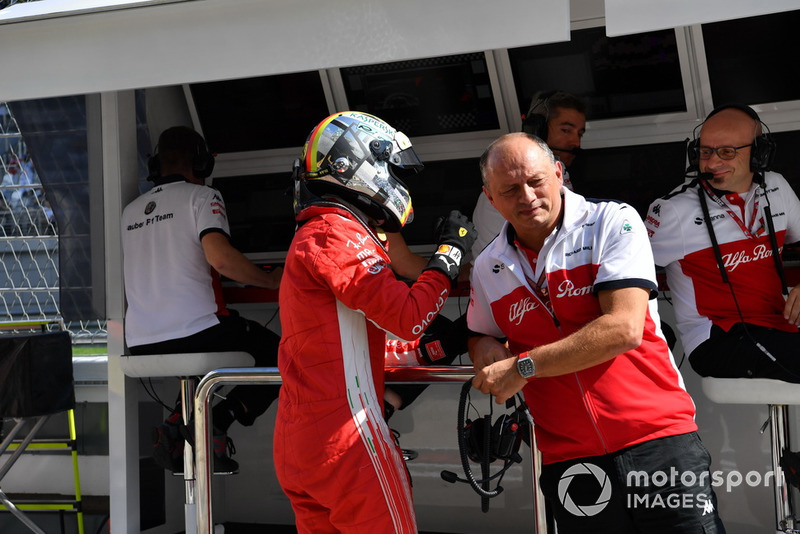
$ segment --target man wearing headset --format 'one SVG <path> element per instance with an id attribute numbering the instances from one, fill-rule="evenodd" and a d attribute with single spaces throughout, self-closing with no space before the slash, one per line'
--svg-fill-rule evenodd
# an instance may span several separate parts
<path id="1" fill-rule="evenodd" d="M 786 291 L 779 255 L 784 245 L 800 241 L 800 201 L 783 177 L 769 170 L 775 147 L 758 116 L 749 106 L 732 103 L 713 110 L 700 127 L 699 136 L 688 146 L 690 169 L 698 171 L 698 177 L 651 204 L 646 221 L 656 264 L 664 267 L 674 304 L 678 332 L 692 368 L 701 376 L 771 378 L 800 383 L 800 360 L 796 353 L 800 340 L 800 285 Z"/>
<path id="2" fill-rule="evenodd" d="M 473 386 L 503 402 L 522 389 L 534 420 L 538 448 L 542 454 L 541 486 L 561 533 L 623 533 L 725 532 L 716 512 L 716 499 L 708 479 L 709 455 L 696 433 L 695 409 L 659 327 L 656 275 L 643 223 L 633 207 L 616 201 L 589 200 L 562 186 L 562 167 L 542 140 L 521 132 L 505 135 L 491 144 L 480 159 L 485 194 L 508 221 L 499 234 L 474 261 L 467 326 L 477 335 L 469 340 L 470 355 L 476 370 Z M 691 482 L 673 480 L 663 484 L 652 484 L 659 472 L 691 474 Z M 673 509 L 655 504 L 661 499 L 682 503 Z M 631 473 L 642 474 L 641 484 L 631 480 Z"/>
<path id="3" fill-rule="evenodd" d="M 586 104 L 576 96 L 560 91 L 539 92 L 534 96 L 528 113 L 523 118 L 522 131 L 535 135 L 546 142 L 554 154 L 564 166 L 563 179 L 564 186 L 571 190 L 574 189 L 567 170 L 572 164 L 580 151 L 581 141 L 586 129 Z M 473 221 L 478 232 L 478 237 L 472 249 L 472 256 L 474 259 L 499 232 L 506 220 L 491 204 L 485 195 L 481 193 L 473 213 Z"/>
<path id="4" fill-rule="evenodd" d="M 282 267 L 266 273 L 231 245 L 224 201 L 219 191 L 204 185 L 204 180 L 214 169 L 214 155 L 208 151 L 203 137 L 189 127 L 178 126 L 167 129 L 160 135 L 156 154 L 149 163 L 153 188 L 133 201 L 125 208 L 122 219 L 122 242 L 124 257 L 124 279 L 127 302 L 125 337 L 131 354 L 151 354 L 242 350 L 253 355 L 256 366 L 276 367 L 279 336 L 258 323 L 246 319 L 225 307 L 221 292 L 220 275 L 245 284 L 274 289 L 280 284 Z M 228 456 L 229 441 L 226 432 L 234 420 L 249 426 L 277 397 L 278 388 L 274 386 L 238 386 L 213 408 L 215 471 L 231 472 L 238 470 L 238 464 Z M 168 420 L 154 431 L 154 458 L 159 465 L 174 472 L 182 469 L 183 434 L 181 427 L 180 409 L 176 408 Z"/>

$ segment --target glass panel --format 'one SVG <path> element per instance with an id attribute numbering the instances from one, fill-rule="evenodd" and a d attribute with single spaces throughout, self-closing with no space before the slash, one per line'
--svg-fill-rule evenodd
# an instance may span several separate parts
<path id="1" fill-rule="evenodd" d="M 414 211 L 414 220 L 401 231 L 408 245 L 434 244 L 434 232 L 437 219 L 448 214 L 452 209 L 458 209 L 470 218 L 481 191 L 482 182 L 477 158 L 444 161 L 426 162 L 424 170 L 417 176 L 407 179 L 406 183 L 410 190 Z"/>
<path id="2" fill-rule="evenodd" d="M 562 90 L 584 98 L 588 106 L 588 119 L 593 120 L 686 111 L 686 105 L 675 33 L 672 29 L 611 38 L 605 36 L 605 27 L 572 31 L 570 42 L 515 48 L 508 51 L 521 114 L 527 112 L 534 94 L 539 91 Z"/>
<path id="3" fill-rule="evenodd" d="M 231 229 L 232 244 L 242 252 L 249 253 L 275 252 L 288 250 L 295 228 L 291 191 L 291 173 L 283 173 L 217 178 L 211 184 L 221 192 L 225 201 Z M 477 158 L 427 163 L 422 173 L 405 180 L 411 191 L 415 220 L 404 228 L 403 233 L 409 245 L 432 244 L 436 219 L 455 208 L 470 216 L 481 191 L 481 181 Z"/>
<path id="4" fill-rule="evenodd" d="M 196 84 L 190 86 L 201 127 L 209 149 L 215 153 L 238 152 L 302 146 L 308 134 L 315 125 L 329 114 L 319 73 L 309 72 Z"/>
<path id="5" fill-rule="evenodd" d="M 632 205 L 642 217 L 646 216 L 647 209 L 652 201 L 668 193 L 684 181 L 686 162 L 686 143 L 680 142 L 584 150 L 570 169 L 570 177 L 576 192 L 591 198 L 617 199 Z"/>
<path id="6" fill-rule="evenodd" d="M 340 69 L 350 109 L 374 114 L 411 137 L 499 129 L 499 123 L 484 53 L 468 54 L 397 62 Z"/>
<path id="7" fill-rule="evenodd" d="M 212 186 L 220 191 L 225 201 L 231 232 L 231 240 L 234 247 L 245 253 L 287 251 L 293 235 L 295 226 L 291 192 L 291 171 L 282 173 L 216 178 L 212 181 Z"/>
<path id="8" fill-rule="evenodd" d="M 800 10 L 775 14 L 702 25 L 702 29 L 713 101 L 717 105 L 733 102 L 752 104 L 800 99 L 800 71 L 797 67 L 797 59 L 800 55 L 800 42 L 795 36 L 800 23 Z"/>

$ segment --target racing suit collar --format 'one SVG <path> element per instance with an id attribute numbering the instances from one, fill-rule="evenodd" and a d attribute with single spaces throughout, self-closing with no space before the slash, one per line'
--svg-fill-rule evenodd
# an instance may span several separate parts
<path id="1" fill-rule="evenodd" d="M 299 212 L 295 218 L 299 227 L 314 217 L 325 214 L 331 213 L 335 213 L 357 221 L 367 230 L 372 238 L 386 251 L 386 241 L 378 236 L 378 231 L 369 224 L 366 216 L 359 210 L 338 199 L 334 200 L 321 199 L 310 204 Z"/>

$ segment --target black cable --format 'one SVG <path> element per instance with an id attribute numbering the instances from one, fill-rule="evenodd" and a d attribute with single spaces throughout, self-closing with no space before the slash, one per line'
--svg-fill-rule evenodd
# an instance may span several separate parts
<path id="1" fill-rule="evenodd" d="M 152 383 L 152 378 L 148 378 L 149 388 L 142 377 L 140 377 L 139 380 L 148 396 L 154 401 L 159 404 L 165 409 L 172 412 L 176 409 L 174 407 L 170 407 L 164 403 L 156 393 L 154 387 Z"/>
<path id="2" fill-rule="evenodd" d="M 470 465 L 465 437 L 463 430 L 465 426 L 465 415 L 467 402 L 467 398 L 472 387 L 472 377 L 463 384 L 459 400 L 458 419 L 458 442 L 460 455 L 466 479 L 475 491 L 483 498 L 494 498 L 502 492 L 502 488 L 498 486 L 495 490 L 488 491 L 479 485 L 474 476 Z M 483 453 L 487 458 L 489 454 L 488 446 Z M 490 426 L 484 429 L 487 436 L 489 435 Z M 482 508 L 484 502 L 482 498 Z"/>
<path id="3" fill-rule="evenodd" d="M 273 314 L 269 319 L 264 325 L 265 328 L 268 328 L 269 324 L 275 319 L 279 312 L 279 307 L 278 307 Z"/>

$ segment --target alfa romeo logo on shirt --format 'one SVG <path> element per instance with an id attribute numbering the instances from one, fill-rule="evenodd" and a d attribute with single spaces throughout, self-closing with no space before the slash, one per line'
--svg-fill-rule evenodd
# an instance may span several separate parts
<path id="1" fill-rule="evenodd" d="M 154 201 L 150 201 L 146 206 L 144 212 L 145 215 L 148 215 L 154 211 L 156 207 L 156 202 Z"/>
<path id="2" fill-rule="evenodd" d="M 576 516 L 584 517 L 597 515 L 606 507 L 611 497 L 611 483 L 605 472 L 599 467 L 590 463 L 578 463 L 573 465 L 564 472 L 559 480 L 558 489 L 558 499 L 567 511 Z M 601 489 L 599 494 L 595 503 L 589 505 L 583 504 L 577 505 L 570 496 L 568 490 L 574 478 L 582 475 L 593 475 L 596 479 Z"/>

